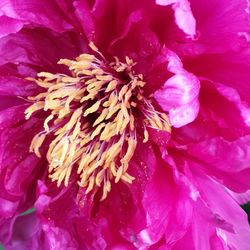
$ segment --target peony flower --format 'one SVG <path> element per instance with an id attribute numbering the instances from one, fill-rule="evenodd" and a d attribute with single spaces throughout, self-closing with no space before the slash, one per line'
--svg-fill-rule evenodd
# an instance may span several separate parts
<path id="1" fill-rule="evenodd" d="M 247 1 L 232 1 L 160 0 L 123 1 L 47 0 L 7 0 L 0 3 L 0 178 L 0 240 L 7 249 L 199 249 L 248 249 L 249 229 L 247 216 L 239 205 L 249 201 L 250 177 L 250 147 L 249 68 L 250 62 L 249 39 L 249 5 Z M 23 213 L 32 207 L 31 213 Z"/>

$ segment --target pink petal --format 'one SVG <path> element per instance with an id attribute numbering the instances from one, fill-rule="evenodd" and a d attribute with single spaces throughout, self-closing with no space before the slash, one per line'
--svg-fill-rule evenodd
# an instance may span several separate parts
<path id="1" fill-rule="evenodd" d="M 180 127 L 185 125 L 193 121 L 196 117 L 198 113 L 199 109 L 198 94 L 199 96 L 199 80 L 193 75 L 185 71 L 182 67 L 180 59 L 175 55 L 172 52 L 169 56 L 169 62 L 168 66 L 168 70 L 176 74 L 168 79 L 165 83 L 162 89 L 159 90 L 154 93 L 154 97 L 164 110 L 169 112 L 169 116 L 171 124 L 175 127 Z"/>
<path id="2" fill-rule="evenodd" d="M 169 110 L 169 116 L 170 122 L 174 127 L 179 128 L 194 121 L 196 118 L 198 114 L 199 110 L 199 102 L 196 100 L 191 103 L 186 105 L 182 105 L 181 107 L 173 108 Z"/>

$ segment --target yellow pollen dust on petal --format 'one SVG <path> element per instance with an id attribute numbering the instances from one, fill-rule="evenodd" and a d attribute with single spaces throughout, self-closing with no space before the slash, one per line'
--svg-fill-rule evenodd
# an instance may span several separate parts
<path id="1" fill-rule="evenodd" d="M 150 101 L 144 97 L 143 90 L 145 83 L 142 75 L 136 75 L 133 70 L 134 62 L 128 56 L 123 63 L 116 56 L 113 62 L 108 64 L 102 54 L 94 44 L 90 43 L 93 54 L 81 54 L 75 60 L 61 59 L 58 63 L 66 66 L 72 73 L 71 75 L 61 74 L 54 74 L 47 72 L 40 72 L 37 79 L 27 78 L 45 90 L 36 96 L 28 97 L 34 103 L 24 111 L 27 120 L 37 112 L 46 112 L 46 117 L 43 124 L 44 130 L 35 135 L 30 145 L 30 151 L 41 157 L 40 149 L 48 135 L 51 141 L 48 147 L 46 156 L 49 166 L 49 176 L 51 180 L 56 182 L 58 186 L 63 185 L 68 186 L 72 183 L 71 176 L 73 172 L 78 176 L 77 185 L 85 188 L 87 193 L 96 193 L 101 187 L 102 191 L 101 201 L 106 198 L 111 189 L 111 184 L 121 181 L 131 184 L 135 178 L 128 173 L 131 160 L 134 156 L 138 140 L 146 144 L 149 140 L 148 127 L 155 129 L 171 132 L 171 127 L 166 114 L 156 111 Z M 127 80 L 119 79 L 119 74 L 127 75 Z M 144 128 L 142 134 L 139 128 Z"/>

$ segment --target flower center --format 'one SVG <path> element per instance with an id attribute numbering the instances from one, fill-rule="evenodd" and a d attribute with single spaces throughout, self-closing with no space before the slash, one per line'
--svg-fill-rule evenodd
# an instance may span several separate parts
<path id="1" fill-rule="evenodd" d="M 116 56 L 114 62 L 108 63 L 92 42 L 90 47 L 95 55 L 89 54 L 82 54 L 74 60 L 61 59 L 58 63 L 66 65 L 71 72 L 71 76 L 63 74 L 53 74 L 46 72 L 38 73 L 38 79 L 31 79 L 46 91 L 28 99 L 35 103 L 25 110 L 26 119 L 29 119 L 34 112 L 44 110 L 48 115 L 44 121 L 44 130 L 34 136 L 30 146 L 30 151 L 41 157 L 39 150 L 48 135 L 53 138 L 47 152 L 47 158 L 49 165 L 49 176 L 59 186 L 63 183 L 68 186 L 71 174 L 75 171 L 78 177 L 78 184 L 86 189 L 86 193 L 98 191 L 98 187 L 102 187 L 103 192 L 101 200 L 105 199 L 111 188 L 112 179 L 116 183 L 121 180 L 130 184 L 135 179 L 128 172 L 129 163 L 134 154 L 138 140 L 145 144 L 149 138 L 148 128 L 171 132 L 170 125 L 166 114 L 156 111 L 153 106 L 151 100 L 144 97 L 143 90 L 145 83 L 142 75 L 136 75 L 133 69 L 135 63 L 130 58 L 126 57 L 123 63 Z M 142 130 L 144 135 L 139 135 Z"/>

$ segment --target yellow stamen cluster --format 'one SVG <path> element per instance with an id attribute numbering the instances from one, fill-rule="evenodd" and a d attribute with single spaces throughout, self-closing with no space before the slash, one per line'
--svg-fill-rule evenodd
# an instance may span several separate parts
<path id="1" fill-rule="evenodd" d="M 49 113 L 44 122 L 44 129 L 34 137 L 30 146 L 30 151 L 41 157 L 39 149 L 48 135 L 52 135 L 53 139 L 49 146 L 47 153 L 47 159 L 49 163 L 49 177 L 60 186 L 63 181 L 67 187 L 71 173 L 75 170 L 79 177 L 78 184 L 82 187 L 86 187 L 86 192 L 95 191 L 101 186 L 103 190 L 102 200 L 106 198 L 111 188 L 111 179 L 116 183 L 122 180 L 130 184 L 135 178 L 127 173 L 129 163 L 135 151 L 138 139 L 136 127 L 144 128 L 143 143 L 147 142 L 149 135 L 147 127 L 170 132 L 170 127 L 167 116 L 162 113 L 156 112 L 150 101 L 145 99 L 143 95 L 143 87 L 145 83 L 142 75 L 135 75 L 132 67 L 136 64 L 126 56 L 124 64 L 117 59 L 108 65 L 102 55 L 92 43 L 91 49 L 100 57 L 89 54 L 82 54 L 74 60 L 61 59 L 58 64 L 65 64 L 72 73 L 71 76 L 63 74 L 53 74 L 45 72 L 38 73 L 38 79 L 31 79 L 47 91 L 28 98 L 34 102 L 25 112 L 27 120 L 34 112 L 43 110 Z"/>

